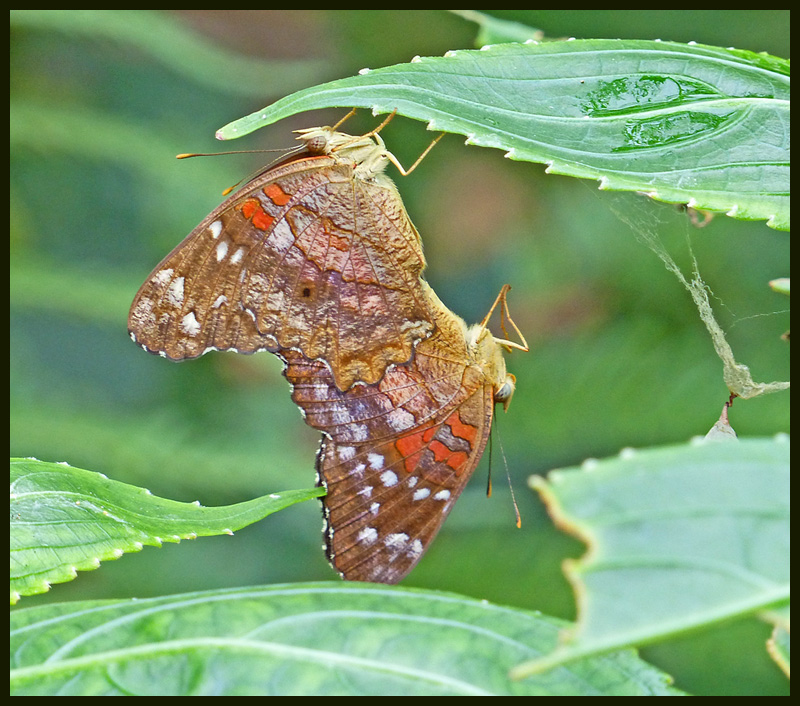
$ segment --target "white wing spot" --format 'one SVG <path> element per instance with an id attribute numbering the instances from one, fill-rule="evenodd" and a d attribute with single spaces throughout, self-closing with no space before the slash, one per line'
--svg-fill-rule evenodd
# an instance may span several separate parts
<path id="1" fill-rule="evenodd" d="M 367 426 L 364 424 L 353 424 L 349 430 L 354 441 L 359 442 L 366 441 L 369 437 Z"/>
<path id="2" fill-rule="evenodd" d="M 245 248 L 239 247 L 234 253 L 231 257 L 230 262 L 232 264 L 236 264 L 240 262 L 243 258 L 245 253 Z"/>
<path id="3" fill-rule="evenodd" d="M 372 494 L 373 487 L 371 486 L 365 486 L 362 490 L 358 491 L 357 495 L 362 495 L 366 498 L 370 498 Z"/>
<path id="4" fill-rule="evenodd" d="M 224 304 L 228 302 L 228 298 L 224 295 L 219 295 L 212 305 L 212 308 L 215 309 L 220 308 Z"/>
<path id="5" fill-rule="evenodd" d="M 349 446 L 337 446 L 337 452 L 338 456 L 341 461 L 345 461 L 351 459 L 355 456 L 356 451 L 355 447 Z"/>
<path id="6" fill-rule="evenodd" d="M 168 268 L 159 272 L 151 279 L 154 284 L 162 285 L 169 281 L 173 274 L 173 269 Z"/>
<path id="7" fill-rule="evenodd" d="M 414 501 L 422 500 L 430 495 L 430 490 L 427 488 L 420 488 L 413 492 L 413 497 L 412 495 Z"/>
<path id="8" fill-rule="evenodd" d="M 367 457 L 369 465 L 372 470 L 381 470 L 384 465 L 384 457 L 376 453 L 372 452 L 368 453 Z"/>
<path id="9" fill-rule="evenodd" d="M 371 527 L 366 527 L 360 530 L 356 538 L 358 542 L 366 544 L 370 544 L 374 543 L 377 539 L 378 533 L 376 529 Z"/>
<path id="10" fill-rule="evenodd" d="M 184 277 L 176 277 L 170 284 L 167 290 L 166 296 L 169 304 L 175 307 L 181 307 L 184 301 Z M 160 275 L 167 271 L 162 271 L 163 272 L 158 274 Z"/>
<path id="11" fill-rule="evenodd" d="M 364 464 L 358 464 L 347 474 L 350 475 L 362 476 L 366 468 Z"/>
<path id="12" fill-rule="evenodd" d="M 180 327 L 188 336 L 195 336 L 201 331 L 201 327 L 193 311 L 192 311 L 183 317 Z"/>
<path id="13" fill-rule="evenodd" d="M 156 319 L 153 309 L 153 303 L 148 297 L 143 297 L 138 303 L 135 309 L 130 315 L 137 320 L 144 321 L 146 320 L 151 325 L 155 323 Z"/>
<path id="14" fill-rule="evenodd" d="M 406 544 L 410 538 L 407 534 L 403 533 L 395 533 L 388 535 L 384 541 L 385 546 L 389 548 L 399 548 Z"/>
<path id="15" fill-rule="evenodd" d="M 379 511 L 380 507 L 380 503 L 376 502 L 373 502 L 370 507 L 370 511 L 373 515 L 377 515 Z"/>
<path id="16" fill-rule="evenodd" d="M 217 220 L 212 223 L 209 227 L 209 229 L 214 239 L 217 239 L 222 231 L 223 225 L 221 221 Z"/>
<path id="17" fill-rule="evenodd" d="M 270 236 L 270 244 L 273 249 L 279 252 L 285 252 L 295 244 L 295 237 L 294 233 L 289 225 L 288 221 L 282 220 L 277 222 Z"/>
<path id="18" fill-rule="evenodd" d="M 451 494 L 450 491 L 445 489 L 437 492 L 433 495 L 433 499 L 440 500 L 444 501 L 449 499 Z"/>
<path id="19" fill-rule="evenodd" d="M 409 555 L 415 558 L 419 557 L 423 551 L 423 547 L 422 543 L 419 539 L 415 539 L 412 543 L 408 551 Z"/>
<path id="20" fill-rule="evenodd" d="M 349 424 L 352 420 L 349 410 L 346 406 L 333 404 L 330 415 L 332 423 L 340 426 Z M 320 386 L 324 391 L 328 388 Z"/>
<path id="21" fill-rule="evenodd" d="M 405 431 L 415 426 L 416 422 L 414 415 L 400 408 L 392 409 L 387 416 L 387 421 L 394 431 L 399 432 Z"/>
<path id="22" fill-rule="evenodd" d="M 380 476 L 381 481 L 385 487 L 391 487 L 397 484 L 398 480 L 397 476 L 393 471 L 388 470 L 383 472 Z"/>
<path id="23" fill-rule="evenodd" d="M 228 249 L 228 244 L 227 240 L 223 240 L 218 243 L 216 250 L 216 257 L 217 261 L 222 261 L 225 257 L 227 253 Z"/>

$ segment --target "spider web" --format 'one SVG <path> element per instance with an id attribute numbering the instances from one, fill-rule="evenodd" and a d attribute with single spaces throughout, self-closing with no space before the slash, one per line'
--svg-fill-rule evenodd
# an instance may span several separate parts
<path id="1" fill-rule="evenodd" d="M 708 332 L 715 350 L 723 365 L 723 379 L 732 396 L 748 399 L 790 388 L 790 382 L 777 381 L 765 383 L 754 381 L 747 365 L 738 362 L 722 328 L 715 317 L 709 296 L 710 289 L 701 277 L 698 264 L 692 248 L 690 235 L 691 223 L 687 216 L 685 239 L 688 253 L 691 263 L 691 274 L 687 277 L 670 254 L 659 236 L 659 224 L 658 209 L 668 209 L 668 205 L 630 198 L 625 198 L 623 207 L 614 198 L 608 199 L 609 207 L 618 219 L 627 225 L 638 239 L 657 255 L 669 272 L 673 273 L 692 298 L 700 317 Z"/>

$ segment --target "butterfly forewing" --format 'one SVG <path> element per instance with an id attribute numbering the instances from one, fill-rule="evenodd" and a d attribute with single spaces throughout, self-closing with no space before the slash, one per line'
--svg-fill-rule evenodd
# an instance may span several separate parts
<path id="1" fill-rule="evenodd" d="M 381 173 L 356 176 L 357 165 L 345 155 L 301 156 L 263 173 L 211 213 L 152 273 L 135 297 L 128 320 L 133 339 L 146 349 L 176 360 L 198 356 L 211 349 L 245 352 L 297 348 L 308 358 L 326 361 L 339 388 L 345 390 L 357 382 L 376 383 L 389 365 L 409 360 L 415 342 L 428 336 L 433 328 L 428 303 L 419 282 L 425 264 L 420 240 L 391 181 Z"/>

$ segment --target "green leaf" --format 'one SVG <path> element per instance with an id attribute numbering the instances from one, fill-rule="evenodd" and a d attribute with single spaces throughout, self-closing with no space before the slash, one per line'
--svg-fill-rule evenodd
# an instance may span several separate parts
<path id="1" fill-rule="evenodd" d="M 565 570 L 577 593 L 579 621 L 571 640 L 551 656 L 519 668 L 514 674 L 520 676 L 589 654 L 641 644 L 690 629 L 784 604 L 789 601 L 789 441 L 782 439 L 748 439 L 624 452 L 620 457 L 549 474 L 547 481 L 534 476 L 531 483 L 542 495 L 556 523 L 588 542 L 589 550 L 581 560 L 569 563 Z"/>
<path id="2" fill-rule="evenodd" d="M 534 612 L 508 608 L 453 594 L 365 584 L 293 584 L 222 590 L 148 599 L 53 604 L 11 612 L 11 694 L 16 695 L 320 695 L 679 695 L 668 686 L 669 678 L 628 651 L 580 662 L 523 682 L 510 681 L 507 670 L 516 663 L 551 650 L 564 623 Z"/>
<path id="3" fill-rule="evenodd" d="M 449 10 L 453 13 L 467 20 L 474 22 L 478 25 L 478 33 L 474 44 L 479 47 L 489 44 L 508 42 L 524 42 L 528 40 L 544 40 L 544 32 L 540 29 L 534 28 L 519 22 L 506 20 L 475 10 Z"/>
<path id="4" fill-rule="evenodd" d="M 182 539 L 231 533 L 295 503 L 324 495 L 322 488 L 284 492 L 225 507 L 206 508 L 194 503 L 182 503 L 155 497 L 145 489 L 110 480 L 101 474 L 71 467 L 66 464 L 11 458 L 11 602 L 16 603 L 20 596 L 46 592 L 51 584 L 73 580 L 77 571 L 96 569 L 101 561 L 119 558 L 123 553 L 142 550 L 143 545 L 159 546 L 164 542 L 178 542 Z"/>
<path id="5" fill-rule="evenodd" d="M 428 129 L 467 135 L 467 143 L 503 149 L 511 159 L 547 163 L 549 172 L 601 180 L 600 188 L 643 192 L 658 200 L 726 213 L 741 219 L 768 219 L 768 224 L 784 230 L 789 228 L 789 63 L 773 56 L 710 46 L 657 41 L 592 39 L 540 44 L 503 44 L 447 53 L 444 57 L 415 58 L 412 62 L 374 70 L 296 92 L 251 115 L 227 125 L 216 134 L 221 139 L 232 139 L 299 112 L 326 107 L 351 106 L 371 108 L 375 114 L 393 112 L 430 123 Z"/>
<path id="6" fill-rule="evenodd" d="M 768 643 L 768 650 L 771 656 L 776 663 L 786 675 L 788 677 L 790 673 L 790 632 L 788 627 L 776 626 Z"/>

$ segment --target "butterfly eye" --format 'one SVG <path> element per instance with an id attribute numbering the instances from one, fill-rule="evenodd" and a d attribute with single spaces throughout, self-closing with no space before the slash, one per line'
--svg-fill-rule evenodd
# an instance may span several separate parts
<path id="1" fill-rule="evenodd" d="M 309 153 L 317 155 L 326 154 L 328 147 L 328 139 L 326 135 L 322 134 L 318 134 L 311 138 L 306 143 L 306 148 Z"/>
<path id="2" fill-rule="evenodd" d="M 500 403 L 504 405 L 504 408 L 507 408 L 515 390 L 516 380 L 514 375 L 508 374 L 504 382 L 494 393 L 494 399 L 495 403 Z"/>

